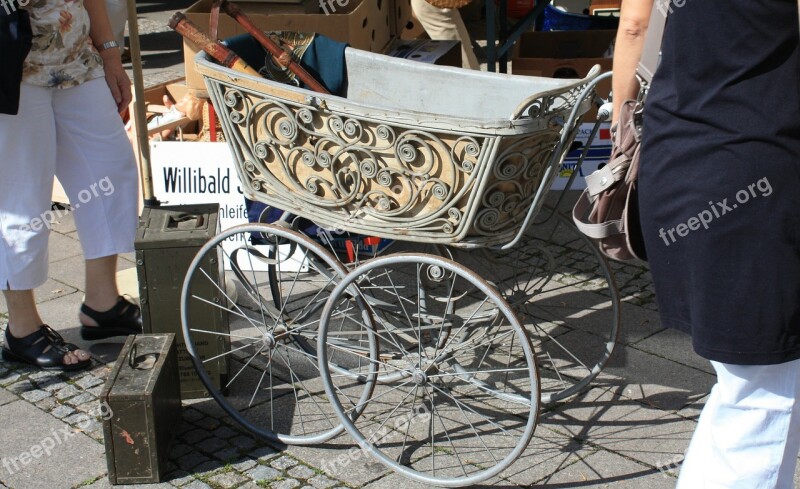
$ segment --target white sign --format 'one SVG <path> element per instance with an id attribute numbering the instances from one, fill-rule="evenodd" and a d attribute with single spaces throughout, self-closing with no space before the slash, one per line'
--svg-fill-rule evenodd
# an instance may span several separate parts
<path id="1" fill-rule="evenodd" d="M 219 219 L 222 231 L 248 222 L 244 196 L 232 156 L 227 143 L 213 142 L 151 142 L 151 152 L 152 174 L 155 196 L 165 205 L 179 205 L 213 203 L 220 203 Z M 222 246 L 228 254 L 242 246 L 243 242 L 230 239 Z M 266 271 L 266 265 L 253 258 L 254 269 Z M 298 269 L 287 265 L 281 268 L 287 271 Z M 246 257 L 240 265 L 244 269 L 248 262 Z M 268 249 L 261 252 L 268 256 Z M 226 260 L 226 269 L 230 267 Z"/>

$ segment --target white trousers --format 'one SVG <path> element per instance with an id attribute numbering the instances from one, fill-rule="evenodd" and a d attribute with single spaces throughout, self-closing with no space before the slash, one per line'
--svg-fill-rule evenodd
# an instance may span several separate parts
<path id="1" fill-rule="evenodd" d="M 50 208 L 54 174 L 58 176 L 72 205 L 76 225 L 85 258 L 93 259 L 132 251 L 138 220 L 138 174 L 133 152 L 109 89 L 104 79 L 97 79 L 73 88 L 60 90 L 22 84 L 19 116 L 0 115 L 0 269 L 0 290 L 29 290 L 42 285 L 47 278 L 49 222 L 58 217 Z"/>
<path id="2" fill-rule="evenodd" d="M 113 34 L 120 47 L 124 47 L 124 35 L 125 27 L 128 19 L 127 0 L 106 0 L 107 14 L 109 18 Z"/>
<path id="3" fill-rule="evenodd" d="M 432 40 L 457 40 L 462 42 L 462 53 L 463 67 L 476 70 L 481 67 L 472 47 L 469 33 L 458 10 L 459 9 L 441 9 L 430 4 L 424 0 L 411 0 L 412 8 L 416 16 Z"/>
<path id="4" fill-rule="evenodd" d="M 800 360 L 777 365 L 753 366 L 713 363 L 718 379 L 703 409 L 679 476 L 677 489 L 792 489 L 800 440 Z"/>

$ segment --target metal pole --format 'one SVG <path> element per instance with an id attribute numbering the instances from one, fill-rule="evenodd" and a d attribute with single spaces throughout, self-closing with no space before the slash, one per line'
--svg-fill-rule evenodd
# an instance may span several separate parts
<path id="1" fill-rule="evenodd" d="M 143 71 L 138 29 L 138 17 L 135 0 L 127 0 L 129 34 L 134 86 L 134 112 L 130 115 L 134 118 L 140 162 L 140 171 L 144 205 L 148 207 L 156 207 L 161 204 L 154 196 L 148 129 L 147 131 L 146 108 L 144 90 Z"/>

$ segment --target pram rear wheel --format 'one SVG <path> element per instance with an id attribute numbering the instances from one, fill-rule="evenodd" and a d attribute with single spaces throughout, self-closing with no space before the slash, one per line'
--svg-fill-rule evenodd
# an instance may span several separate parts
<path id="1" fill-rule="evenodd" d="M 591 240 L 577 230 L 569 219 L 549 208 L 542 211 L 551 215 L 549 219 L 532 226 L 514 248 L 504 251 L 481 249 L 472 251 L 454 250 L 454 256 L 460 262 L 472 267 L 496 288 L 512 307 L 530 334 L 532 344 L 537 354 L 541 377 L 542 403 L 549 403 L 561 400 L 576 394 L 587 388 L 602 370 L 614 350 L 620 330 L 620 299 L 613 275 L 608 263 Z"/>
<path id="2" fill-rule="evenodd" d="M 325 395 L 316 357 L 319 323 L 323 307 L 328 301 L 330 293 L 345 274 L 345 270 L 338 260 L 316 243 L 301 234 L 283 227 L 264 224 L 250 224 L 232 228 L 216 236 L 201 249 L 189 269 L 184 284 L 182 300 L 183 331 L 192 360 L 202 381 L 219 405 L 236 421 L 253 433 L 268 440 L 288 444 L 311 444 L 324 442 L 344 431 Z M 330 315 L 345 324 L 351 321 L 370 324 L 359 297 L 341 295 L 331 307 Z M 230 333 L 211 331 L 197 320 L 193 308 L 210 308 L 230 318 Z M 205 363 L 226 357 L 230 365 L 228 381 L 216 386 L 205 370 Z M 198 357 L 193 342 L 217 342 L 224 338 L 225 348 L 214 359 Z M 369 355 L 370 345 L 377 352 L 377 342 L 365 330 L 364 348 Z M 236 292 L 225 290 L 224 282 L 235 284 Z M 366 400 L 369 396 L 362 384 L 360 392 Z M 332 366 L 332 371 L 341 372 L 341 366 Z M 217 275 L 225 280 L 214 280 Z M 212 272 L 209 266 L 218 267 Z"/>
<path id="3" fill-rule="evenodd" d="M 321 370 L 329 397 L 346 429 L 366 454 L 370 454 L 392 469 L 416 481 L 436 486 L 454 487 L 474 484 L 493 477 L 513 463 L 528 445 L 535 428 L 539 406 L 539 379 L 532 348 L 526 332 L 510 307 L 491 286 L 464 266 L 437 256 L 422 254 L 392 254 L 368 261 L 352 270 L 331 294 L 321 321 L 319 343 L 325 344 L 343 333 L 333 319 L 337 300 L 353 293 L 361 294 L 373 319 L 374 334 L 381 346 L 381 352 L 396 351 L 394 357 L 383 353 L 364 362 L 360 369 L 361 381 L 372 394 L 368 402 L 346 394 L 356 380 L 335 373 L 326 365 L 332 361 L 328 351 L 318 350 Z M 323 469 L 335 476 L 339 468 L 335 459 Z M 385 314 L 388 308 L 395 309 L 392 314 Z M 361 291 L 359 284 L 370 284 Z"/>

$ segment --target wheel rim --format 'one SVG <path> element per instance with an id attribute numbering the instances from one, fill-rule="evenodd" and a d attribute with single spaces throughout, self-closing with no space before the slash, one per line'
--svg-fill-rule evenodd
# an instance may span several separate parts
<path id="1" fill-rule="evenodd" d="M 263 224 L 250 224 L 232 228 L 216 236 L 200 250 L 191 265 L 184 282 L 182 298 L 182 324 L 188 350 L 200 378 L 218 404 L 236 421 L 253 433 L 269 440 L 287 444 L 313 444 L 327 441 L 344 431 L 326 397 L 323 383 L 320 377 L 316 353 L 319 318 L 330 293 L 345 273 L 344 267 L 324 249 L 303 235 L 280 227 Z M 331 309 L 331 315 L 345 321 L 352 319 L 367 324 L 370 320 L 357 298 L 342 296 Z M 197 321 L 197 313 L 192 308 L 209 308 L 231 317 L 230 334 L 210 331 Z M 217 387 L 203 368 L 207 363 L 225 357 L 230 363 L 230 376 Z M 222 335 L 226 341 L 225 350 L 214 358 L 200 358 L 193 342 L 214 341 Z M 214 259 L 218 274 L 235 278 L 239 297 L 235 301 L 228 291 L 213 282 L 213 273 L 208 269 Z M 270 243 L 282 242 L 281 249 L 271 245 L 252 246 L 250 239 L 253 235 L 270 236 Z M 227 239 L 241 244 L 231 253 L 221 248 Z M 207 299 L 208 283 L 221 300 Z M 369 398 L 368 386 L 362 384 L 358 397 Z M 227 263 L 227 272 L 219 266 Z M 324 263 L 324 274 L 318 269 Z"/>
<path id="2" fill-rule="evenodd" d="M 368 276 L 371 284 L 394 284 L 381 291 L 394 296 L 394 302 L 404 313 L 391 319 L 406 318 L 405 324 L 387 324 L 369 300 L 364 299 L 374 319 L 375 335 L 380 343 L 390 343 L 402 354 L 400 358 L 371 358 L 365 380 L 376 384 L 368 405 L 362 406 L 342 394 L 338 384 L 350 380 L 332 374 L 326 366 L 326 352 L 318 351 L 328 394 L 347 430 L 363 450 L 397 472 L 423 483 L 448 487 L 470 485 L 489 479 L 509 466 L 521 455 L 531 438 L 537 421 L 539 401 L 538 375 L 532 348 L 525 332 L 509 306 L 491 286 L 466 268 L 450 260 L 423 254 L 397 254 L 372 260 L 352 270 L 331 295 L 331 305 L 352 286 Z M 511 368 L 494 369 L 498 354 L 504 358 L 510 353 L 516 357 Z M 324 312 L 320 330 L 320 341 L 328 341 L 329 323 Z M 378 383 L 377 379 L 386 371 L 396 372 L 395 384 Z M 434 283 L 414 282 L 432 271 L 438 272 Z M 426 289 L 427 309 L 423 310 L 416 290 Z M 334 474 L 338 471 L 335 459 L 322 469 Z M 417 336 L 418 342 L 406 342 L 398 331 Z M 363 410 L 356 419 L 350 414 L 357 409 Z"/>

